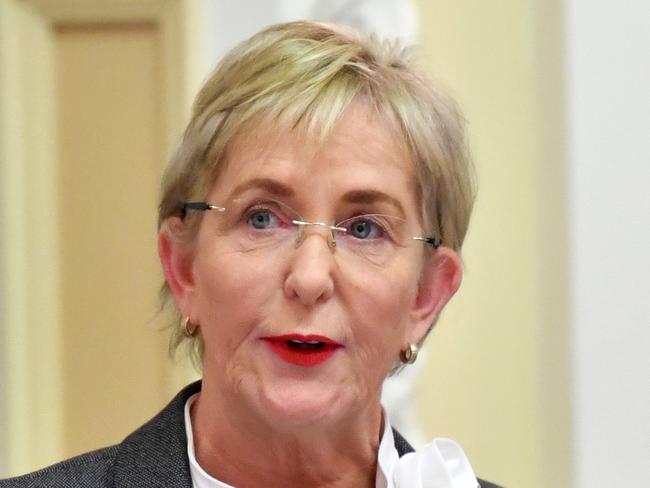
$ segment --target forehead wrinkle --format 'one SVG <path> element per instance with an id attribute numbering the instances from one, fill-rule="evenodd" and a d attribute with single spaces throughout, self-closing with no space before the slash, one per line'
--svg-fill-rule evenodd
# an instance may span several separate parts
<path id="1" fill-rule="evenodd" d="M 309 196 L 306 201 L 311 201 L 324 191 L 340 203 L 365 204 L 389 204 L 403 217 L 407 215 L 406 206 L 410 207 L 410 202 L 399 201 L 394 195 L 379 189 L 387 183 L 381 180 L 382 168 L 386 165 L 401 169 L 405 178 L 409 196 L 414 198 L 419 220 L 418 178 L 415 174 L 413 162 L 403 140 L 389 121 L 375 115 L 364 103 L 355 102 L 351 105 L 324 141 L 315 140 L 301 127 L 288 129 L 282 126 L 271 127 L 265 119 L 251 121 L 244 130 L 239 132 L 227 146 L 225 164 L 229 168 L 229 180 L 237 186 L 228 194 L 231 198 L 248 190 L 258 188 L 280 198 L 292 199 Z M 330 180 L 337 172 L 337 168 L 345 170 L 347 184 Z M 361 182 L 354 176 L 357 170 L 361 170 L 366 184 L 356 185 Z M 362 167 L 369 169 L 370 173 L 363 173 Z"/>
<path id="2" fill-rule="evenodd" d="M 229 194 L 227 198 L 231 198 L 236 195 L 256 187 L 260 189 L 279 196 L 293 196 L 293 191 L 290 186 L 281 180 L 292 180 L 291 175 L 296 157 L 296 148 L 301 146 L 296 141 L 294 133 L 287 133 L 281 130 L 272 130 L 262 131 L 256 125 L 254 130 L 239 132 L 227 145 L 220 165 L 219 172 L 215 176 L 212 183 L 213 192 L 218 188 L 229 190 L 234 184 L 238 184 Z M 274 174 L 281 178 L 273 178 Z"/>

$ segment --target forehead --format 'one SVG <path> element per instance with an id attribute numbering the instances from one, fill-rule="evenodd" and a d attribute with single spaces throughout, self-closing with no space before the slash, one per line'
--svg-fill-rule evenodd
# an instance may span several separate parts
<path id="1" fill-rule="evenodd" d="M 311 133 L 301 126 L 290 129 L 275 128 L 265 123 L 251 124 L 229 143 L 215 182 L 209 194 L 222 197 L 249 180 L 268 178 L 278 180 L 308 197 L 315 198 L 324 193 L 332 197 L 347 191 L 362 190 L 381 191 L 403 202 L 417 203 L 417 187 L 413 162 L 402 138 L 394 128 L 382 117 L 362 103 L 352 103 L 324 138 Z"/>

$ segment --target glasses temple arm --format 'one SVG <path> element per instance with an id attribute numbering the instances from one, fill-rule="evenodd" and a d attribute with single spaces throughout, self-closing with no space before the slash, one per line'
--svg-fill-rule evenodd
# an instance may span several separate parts
<path id="1" fill-rule="evenodd" d="M 221 212 L 225 212 L 226 208 L 210 204 L 206 202 L 182 202 L 180 206 L 181 216 L 184 218 L 188 210 L 202 211 L 215 210 Z"/>
<path id="2" fill-rule="evenodd" d="M 442 245 L 442 239 L 438 237 L 430 236 L 417 236 L 413 237 L 414 240 L 418 240 L 424 242 L 430 246 L 434 249 L 436 249 Z"/>

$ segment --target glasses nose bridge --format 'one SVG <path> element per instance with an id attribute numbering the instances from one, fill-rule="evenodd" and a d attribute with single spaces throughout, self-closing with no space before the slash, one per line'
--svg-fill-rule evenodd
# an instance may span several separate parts
<path id="1" fill-rule="evenodd" d="M 309 235 L 318 235 L 326 239 L 329 248 L 332 250 L 336 247 L 336 237 L 335 235 L 336 231 L 345 231 L 345 229 L 322 222 L 311 222 L 297 219 L 292 221 L 295 227 L 296 231 L 295 247 L 298 248 Z M 326 231 L 326 235 L 323 235 L 322 232 L 315 232 L 309 233 L 307 229 L 313 227 L 317 230 L 322 229 Z"/>

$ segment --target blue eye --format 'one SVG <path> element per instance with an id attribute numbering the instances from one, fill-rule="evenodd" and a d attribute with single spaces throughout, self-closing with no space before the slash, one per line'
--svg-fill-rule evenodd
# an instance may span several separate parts
<path id="1" fill-rule="evenodd" d="M 259 209 L 254 211 L 249 214 L 248 219 L 248 223 L 256 229 L 263 230 L 268 228 L 274 224 L 277 224 L 277 217 L 273 213 L 268 210 Z"/>
<path id="2" fill-rule="evenodd" d="M 352 219 L 347 226 L 347 232 L 352 236 L 356 238 L 365 240 L 370 239 L 377 239 L 384 236 L 384 230 L 382 226 L 370 218 L 361 216 L 363 217 Z"/>

